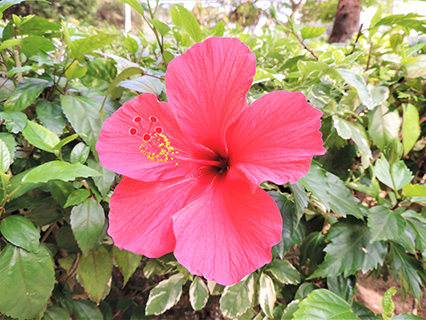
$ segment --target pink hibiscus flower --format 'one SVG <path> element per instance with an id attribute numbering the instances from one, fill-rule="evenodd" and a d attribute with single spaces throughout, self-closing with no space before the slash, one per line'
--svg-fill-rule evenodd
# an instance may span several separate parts
<path id="1" fill-rule="evenodd" d="M 245 98 L 255 75 L 256 57 L 239 39 L 214 37 L 196 44 L 169 64 L 165 79 L 169 103 L 159 102 L 154 94 L 144 94 L 127 102 L 104 123 L 97 146 L 102 166 L 124 175 L 110 200 L 109 227 L 108 232 L 118 247 L 153 258 L 173 251 L 178 261 L 192 273 L 224 285 L 232 285 L 271 260 L 271 247 L 281 241 L 282 219 L 277 206 L 271 197 L 259 187 L 260 183 L 267 180 L 280 184 L 294 183 L 308 172 L 313 156 L 325 153 L 319 130 L 321 112 L 308 104 L 303 94 L 279 91 L 264 95 L 249 106 Z"/>

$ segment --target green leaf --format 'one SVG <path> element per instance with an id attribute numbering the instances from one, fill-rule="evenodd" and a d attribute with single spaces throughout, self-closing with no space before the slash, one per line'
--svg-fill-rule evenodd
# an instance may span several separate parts
<path id="1" fill-rule="evenodd" d="M 51 102 L 46 100 L 40 100 L 36 105 L 36 110 L 37 116 L 40 120 L 44 127 L 56 134 L 62 134 L 65 127 L 65 118 L 62 112 L 61 107 L 59 103 L 55 101 Z"/>
<path id="2" fill-rule="evenodd" d="M 223 316 L 233 318 L 237 317 L 243 314 L 254 304 L 255 292 L 255 274 L 250 274 L 244 278 L 239 282 L 235 284 L 230 286 L 226 286 L 221 297 L 220 302 L 220 309 L 223 315 Z"/>
<path id="3" fill-rule="evenodd" d="M 403 192 L 406 197 L 426 197 L 426 186 L 417 184 L 406 184 L 403 188 Z"/>
<path id="4" fill-rule="evenodd" d="M 358 149 L 356 145 L 352 144 L 348 144 L 342 148 L 333 147 L 327 150 L 326 155 L 320 156 L 317 160 L 322 164 L 324 169 L 336 175 L 343 180 L 347 180 L 351 173 L 350 169 L 352 166 L 356 158 Z"/>
<path id="5" fill-rule="evenodd" d="M 128 80 L 124 80 L 117 84 L 119 86 L 142 93 L 152 93 L 158 96 L 160 95 L 163 89 L 162 83 L 159 79 L 148 76 L 143 76 L 141 77 L 136 79 Z"/>
<path id="6" fill-rule="evenodd" d="M 376 206 L 371 208 L 370 209 L 370 213 L 368 217 L 368 225 L 371 231 L 371 238 L 370 243 L 381 240 L 388 240 L 396 238 L 401 235 L 404 231 L 406 227 L 406 222 L 398 210 L 393 211 L 386 207 L 382 206 Z"/>
<path id="7" fill-rule="evenodd" d="M 275 260 L 270 264 L 269 264 L 266 270 L 270 272 L 280 283 L 287 285 L 291 284 L 294 285 L 300 283 L 300 275 L 298 271 L 287 261 L 283 260 Z"/>
<path id="8" fill-rule="evenodd" d="M 40 36 L 48 32 L 49 31 L 60 31 L 61 27 L 57 23 L 51 22 L 46 19 L 37 16 L 33 16 L 32 18 L 26 21 L 20 25 L 17 29 L 17 33 L 21 35 L 31 34 L 32 35 L 40 35 Z"/>
<path id="9" fill-rule="evenodd" d="M 31 319 L 37 316 L 45 307 L 54 287 L 55 282 L 54 271 L 54 265 L 51 257 L 44 247 L 40 247 L 38 252 L 30 252 L 12 245 L 8 244 L 2 251 L 0 255 L 0 308 L 1 312 L 11 317 L 20 319 Z"/>
<path id="10" fill-rule="evenodd" d="M 354 276 L 344 277 L 343 275 L 339 275 L 339 276 L 333 279 L 329 278 L 327 280 L 327 286 L 330 291 L 336 294 L 345 300 L 352 305 L 353 297 L 355 294 L 357 286 L 357 278 Z"/>
<path id="11" fill-rule="evenodd" d="M 415 78 L 422 77 L 426 76 L 426 55 L 422 54 L 421 54 L 414 58 L 410 58 L 410 62 L 406 63 L 405 65 L 407 73 L 407 77 L 410 78 Z"/>
<path id="12" fill-rule="evenodd" d="M 382 300 L 383 315 L 385 320 L 389 320 L 388 319 L 392 320 L 394 314 L 393 313 L 395 306 L 392 300 L 392 298 L 397 292 L 397 291 L 396 287 L 390 287 L 385 293 Z"/>
<path id="13" fill-rule="evenodd" d="M 195 276 L 193 281 L 191 284 L 189 291 L 190 302 L 193 309 L 197 311 L 198 310 L 200 310 L 204 308 L 208 300 L 209 296 L 209 292 L 207 287 L 203 280 L 199 277 Z"/>
<path id="14" fill-rule="evenodd" d="M 86 189 L 80 189 L 73 191 L 68 197 L 65 204 L 64 203 L 64 208 L 70 207 L 71 206 L 75 206 L 80 204 L 86 200 L 90 195 L 90 191 Z"/>
<path id="15" fill-rule="evenodd" d="M 20 112 L 13 112 L 9 113 L 5 112 L 0 112 L 0 119 L 4 119 L 5 121 L 6 127 L 8 131 L 16 134 L 23 130 L 25 127 L 27 123 L 27 117 L 24 113 Z"/>
<path id="16" fill-rule="evenodd" d="M 418 43 L 415 45 L 411 47 L 406 51 L 405 56 L 407 58 L 413 54 L 419 51 L 425 47 L 426 45 L 426 43 L 424 42 L 422 43 Z"/>
<path id="17" fill-rule="evenodd" d="M 86 161 L 88 157 L 90 152 L 90 148 L 84 143 L 80 141 L 72 150 L 70 156 L 70 161 L 72 164 L 79 163 L 84 164 Z"/>
<path id="18" fill-rule="evenodd" d="M 334 124 L 339 136 L 345 139 L 352 139 L 357 145 L 361 154 L 362 159 L 362 164 L 363 168 L 367 168 L 370 163 L 370 159 L 372 159 L 372 152 L 371 154 L 369 139 L 365 130 L 364 127 L 357 123 L 351 122 L 338 117 L 339 116 L 332 116 Z"/>
<path id="19" fill-rule="evenodd" d="M 306 299 L 305 299 L 299 303 L 299 309 L 294 314 L 293 320 L 303 320 L 307 319 L 312 320 L 339 320 L 343 319 L 348 320 L 358 320 L 357 315 L 352 310 L 350 305 L 344 300 L 329 290 L 323 289 L 318 289 L 309 294 Z"/>
<path id="20" fill-rule="evenodd" d="M 11 163 L 11 155 L 7 146 L 3 140 L 1 138 L 0 140 L 0 169 L 1 173 L 5 173 L 8 170 Z"/>
<path id="21" fill-rule="evenodd" d="M 73 61 L 73 62 L 67 65 L 66 66 L 65 68 L 66 70 L 64 74 L 67 79 L 69 80 L 81 78 L 87 73 L 87 66 L 83 64 L 81 64 L 76 60 Z"/>
<path id="22" fill-rule="evenodd" d="M 140 264 L 142 256 L 128 251 L 123 249 L 121 251 L 118 247 L 114 246 L 112 251 L 114 259 L 117 263 L 119 269 L 124 278 L 123 284 L 123 288 L 132 275 Z"/>
<path id="23" fill-rule="evenodd" d="M 390 111 L 388 107 L 384 104 L 376 106 L 372 111 L 369 111 L 369 127 L 368 131 L 375 144 L 383 151 L 389 143 L 396 137 L 398 137 L 400 125 L 400 118 L 398 113 L 396 110 Z"/>
<path id="24" fill-rule="evenodd" d="M 85 97 L 79 96 L 75 97 L 68 95 L 62 96 L 61 101 L 63 111 L 73 127 L 78 133 L 83 134 L 82 138 L 95 154 L 96 154 L 95 146 L 99 136 L 102 125 L 102 121 L 100 117 L 100 113 L 101 106 L 99 102 L 89 97 Z"/>
<path id="25" fill-rule="evenodd" d="M 376 316 L 375 316 L 374 312 L 363 305 L 354 301 L 352 303 L 352 310 L 356 313 L 360 320 L 377 320 L 380 319 Z"/>
<path id="26" fill-rule="evenodd" d="M 420 317 L 411 313 L 402 313 L 393 317 L 392 320 L 423 320 Z"/>
<path id="27" fill-rule="evenodd" d="M 146 306 L 146 315 L 158 315 L 169 309 L 175 305 L 179 300 L 181 296 L 183 283 L 185 279 L 182 274 L 176 274 L 167 279 L 162 281 L 153 288 L 150 292 L 148 300 Z"/>
<path id="28" fill-rule="evenodd" d="M 273 311 L 276 299 L 276 295 L 273 281 L 272 280 L 269 276 L 264 273 L 262 273 L 260 277 L 259 300 L 261 308 L 269 317 L 273 317 Z"/>
<path id="29" fill-rule="evenodd" d="M 112 183 L 115 181 L 115 173 L 101 166 L 99 162 L 94 161 L 94 160 L 89 158 L 88 163 L 89 167 L 97 171 L 102 173 L 102 176 L 94 177 L 93 178 L 94 181 L 102 196 L 104 197 L 107 195 L 111 188 Z"/>
<path id="30" fill-rule="evenodd" d="M 308 265 L 309 271 L 305 274 L 309 275 L 313 273 L 317 267 L 324 259 L 325 254 L 324 249 L 326 245 L 323 235 L 319 232 L 311 232 L 306 238 L 303 242 L 302 246 L 300 248 L 300 265 L 305 265 L 308 261 Z"/>
<path id="31" fill-rule="evenodd" d="M 201 42 L 202 40 L 202 34 L 200 26 L 197 21 L 193 14 L 184 7 L 184 6 L 178 4 L 176 5 L 179 11 L 180 17 L 180 21 L 192 39 L 196 42 Z"/>
<path id="32" fill-rule="evenodd" d="M 105 221 L 105 216 L 103 208 L 92 198 L 90 198 L 85 201 L 71 210 L 70 222 L 74 236 L 77 241 L 80 248 L 83 252 L 86 257 L 89 252 L 97 243 L 98 238 L 101 236 Z"/>
<path id="33" fill-rule="evenodd" d="M 416 107 L 411 104 L 406 104 L 408 105 L 403 104 L 403 113 L 402 136 L 402 140 L 404 148 L 404 154 L 407 155 L 413 147 L 420 135 L 419 113 Z"/>
<path id="34" fill-rule="evenodd" d="M 60 205 L 55 201 L 51 198 L 44 198 L 41 203 L 37 203 L 36 199 L 32 198 L 32 205 L 29 210 L 25 212 L 25 217 L 32 222 L 37 226 L 44 226 L 63 218 L 62 209 Z M 23 199 L 21 198 L 15 199 L 17 200 Z"/>
<path id="35" fill-rule="evenodd" d="M 40 95 L 45 88 L 51 85 L 51 82 L 40 78 L 28 78 L 30 79 L 25 79 L 18 83 L 14 91 L 7 101 L 4 103 L 5 111 L 9 113 L 22 111 L 32 104 Z"/>
<path id="36" fill-rule="evenodd" d="M 212 32 L 212 34 L 215 36 L 222 37 L 224 33 L 225 29 L 225 24 L 223 20 L 221 20 L 213 27 Z"/>
<path id="37" fill-rule="evenodd" d="M 326 70 L 330 67 L 326 64 L 326 63 L 314 61 L 307 61 L 299 60 L 297 63 L 298 68 L 301 73 L 303 77 L 313 76 L 314 72 L 318 72 L 316 74 L 321 71 Z"/>
<path id="38" fill-rule="evenodd" d="M 368 109 L 372 109 L 374 105 L 372 97 L 363 78 L 358 74 L 352 72 L 348 70 L 342 69 L 336 69 L 336 70 L 348 84 L 357 90 L 359 98 L 360 98 L 362 102 Z"/>
<path id="39" fill-rule="evenodd" d="M 308 206 L 308 203 L 309 199 L 303 186 L 297 183 L 293 184 L 290 184 L 290 187 L 293 193 L 294 197 L 295 206 L 297 218 L 298 222 L 304 213 L 304 209 Z"/>
<path id="40" fill-rule="evenodd" d="M 327 254 L 323 263 L 318 268 L 310 278 L 321 276 L 333 278 L 343 273 L 345 277 L 354 274 L 361 269 L 364 273 L 382 264 L 387 250 L 385 244 L 377 241 L 370 244 L 371 235 L 367 226 L 363 221 L 351 218 L 339 219 L 337 223 L 333 224 L 328 232 L 326 240 L 330 242 L 325 249 Z"/>
<path id="41" fill-rule="evenodd" d="M 145 13 L 142 6 L 138 0 L 117 0 L 117 1 L 122 3 L 126 3 L 128 4 L 140 14 L 143 16 L 145 15 Z"/>
<path id="42" fill-rule="evenodd" d="M 6 145 L 9 152 L 10 158 L 10 162 L 12 163 L 14 159 L 15 150 L 17 143 L 15 140 L 14 136 L 12 134 L 5 132 L 0 132 L 0 138 Z"/>
<path id="43" fill-rule="evenodd" d="M 313 39 L 322 35 L 327 29 L 327 27 L 318 27 L 310 26 L 306 26 L 301 29 L 301 35 L 303 40 L 308 39 Z"/>
<path id="44" fill-rule="evenodd" d="M 84 55 L 89 54 L 93 51 L 101 48 L 112 43 L 115 39 L 117 35 L 110 34 L 106 34 L 99 32 L 98 35 L 91 36 L 81 39 L 76 40 L 71 42 L 71 50 L 74 58 L 78 59 Z"/>
<path id="45" fill-rule="evenodd" d="M 54 152 L 53 148 L 60 142 L 59 138 L 52 132 L 40 125 L 28 120 L 25 128 L 22 132 L 25 138 L 30 143 L 36 147 L 45 151 L 53 153 Z"/>
<path id="46" fill-rule="evenodd" d="M 91 301 L 78 299 L 79 300 L 73 300 L 74 302 L 74 312 L 77 319 L 78 320 L 104 320 L 104 318 L 101 312 L 97 306 L 92 302 Z"/>
<path id="47" fill-rule="evenodd" d="M 30 221 L 24 217 L 19 215 L 13 215 L 4 219 L 0 225 L 0 230 L 2 234 L 8 241 L 16 246 L 21 247 L 29 251 L 39 251 L 39 245 L 40 233 Z"/>
<path id="48" fill-rule="evenodd" d="M 416 245 L 417 249 L 421 252 L 423 256 L 426 256 L 426 218 L 422 216 L 416 212 L 412 210 L 408 210 L 401 215 L 406 219 L 408 223 L 413 229 L 416 233 Z"/>
<path id="49" fill-rule="evenodd" d="M 29 58 L 35 55 L 36 53 L 41 51 L 44 52 L 54 51 L 56 48 L 54 44 L 46 38 L 37 36 L 29 36 L 22 39 L 21 48 L 21 50 L 27 58 Z M 31 78 L 28 80 L 35 80 L 38 78 Z"/>
<path id="50" fill-rule="evenodd" d="M 42 320 L 71 320 L 71 318 L 66 310 L 63 309 L 58 307 L 48 307 L 45 312 L 43 317 Z"/>
<path id="51" fill-rule="evenodd" d="M 290 249 L 292 245 L 296 246 L 300 244 L 305 236 L 306 230 L 305 226 L 302 224 L 298 224 L 298 219 L 294 211 L 294 206 L 292 202 L 283 195 L 277 192 L 271 192 L 268 192 L 277 204 L 281 212 L 283 223 L 283 227 L 281 240 L 277 247 L 279 256 L 283 258 L 284 256 Z"/>
<path id="52" fill-rule="evenodd" d="M 26 0 L 4 0 L 0 2 L 0 12 L 3 12 L 8 8 L 16 4 L 18 4 L 23 2 Z M 1 15 L 0 17 L 1 19 Z"/>
<path id="53" fill-rule="evenodd" d="M 80 263 L 77 274 L 79 282 L 81 283 L 92 300 L 98 303 L 109 293 L 110 287 L 108 283 L 110 281 L 113 263 L 110 253 L 101 245 L 97 251 L 91 251 L 88 256 L 83 256 Z"/>
<path id="54" fill-rule="evenodd" d="M 389 163 L 383 155 L 381 158 L 376 161 L 374 168 L 374 172 L 379 180 L 386 185 L 394 190 L 399 190 L 405 186 L 406 184 L 410 183 L 413 178 L 411 171 L 407 168 L 406 164 L 401 160 L 397 162 L 391 167 Z M 392 180 L 391 168 L 392 168 L 393 178 Z"/>
<path id="55" fill-rule="evenodd" d="M 100 176 L 100 173 L 90 168 L 79 163 L 73 164 L 61 161 L 51 161 L 36 167 L 27 172 L 23 177 L 20 184 L 38 183 L 45 182 L 56 179 L 64 181 L 74 180 L 78 177 L 87 177 Z"/>
<path id="56" fill-rule="evenodd" d="M 166 34 L 170 31 L 171 31 L 170 27 L 166 24 L 156 19 L 152 19 L 152 21 L 151 21 L 154 26 L 159 32 L 161 36 L 167 35 Z"/>

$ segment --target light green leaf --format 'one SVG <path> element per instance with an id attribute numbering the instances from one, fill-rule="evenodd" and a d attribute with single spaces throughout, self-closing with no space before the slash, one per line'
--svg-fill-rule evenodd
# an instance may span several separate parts
<path id="1" fill-rule="evenodd" d="M 104 320 L 104 318 L 101 312 L 97 306 L 92 302 L 88 300 L 83 300 L 79 299 L 77 300 L 73 300 L 74 306 L 74 312 L 76 316 L 77 320 Z"/>
<path id="2" fill-rule="evenodd" d="M 352 310 L 350 305 L 344 300 L 330 291 L 325 289 L 318 289 L 309 294 L 306 299 L 305 299 L 299 303 L 299 309 L 294 314 L 293 320 L 307 320 L 305 319 L 314 320 L 339 320 L 343 319 L 348 320 L 358 320 L 357 315 Z"/>
<path id="3" fill-rule="evenodd" d="M 401 160 L 397 162 L 391 167 L 389 163 L 383 155 L 381 158 L 376 161 L 374 168 L 374 172 L 379 180 L 386 185 L 391 188 L 395 190 L 399 190 L 405 186 L 406 184 L 410 183 L 413 178 L 411 171 L 407 167 L 403 161 Z M 392 180 L 391 169 L 393 174 L 393 178 Z"/>
<path id="4" fill-rule="evenodd" d="M 158 20 L 154 19 L 151 20 L 153 21 L 151 21 L 154 26 L 159 32 L 161 36 L 167 35 L 166 34 L 170 31 L 171 31 L 170 27 L 166 24 Z"/>
<path id="5" fill-rule="evenodd" d="M 28 171 L 23 177 L 20 184 L 38 183 L 56 179 L 66 181 L 73 180 L 78 177 L 92 177 L 101 175 L 102 174 L 90 168 L 79 163 L 73 164 L 61 161 L 51 161 L 36 167 Z"/>
<path id="6" fill-rule="evenodd" d="M 70 156 L 70 161 L 72 164 L 79 163 L 84 164 L 86 161 L 88 157 L 90 152 L 90 148 L 83 142 L 79 142 L 72 150 Z"/>
<path id="7" fill-rule="evenodd" d="M 126 3 L 128 4 L 140 14 L 141 14 L 143 17 L 145 13 L 142 6 L 138 0 L 117 0 L 117 1 L 122 3 Z"/>
<path id="8" fill-rule="evenodd" d="M 74 234 L 80 248 L 86 257 L 92 248 L 94 248 L 97 243 L 98 238 L 101 236 L 105 221 L 105 216 L 103 208 L 92 198 L 85 200 L 85 201 L 71 210 L 70 221 L 73 233 Z"/>
<path id="9" fill-rule="evenodd" d="M 43 51 L 41 52 L 46 52 L 53 51 L 56 49 L 55 45 L 49 40 L 47 38 L 36 36 L 29 36 L 22 39 L 21 48 L 21 50 L 27 58 L 29 58 L 33 56 L 37 53 Z M 37 78 L 30 78 L 27 80 L 35 80 L 39 78 Z"/>
<path id="10" fill-rule="evenodd" d="M 326 63 L 314 61 L 307 61 L 299 60 L 297 63 L 298 68 L 301 73 L 303 77 L 307 77 L 311 75 L 312 75 L 312 73 L 322 71 L 328 69 L 329 67 Z"/>
<path id="11" fill-rule="evenodd" d="M 83 256 L 78 269 L 77 276 L 80 283 L 81 283 L 92 300 L 98 303 L 109 293 L 110 287 L 109 281 L 110 281 L 113 263 L 110 253 L 101 245 L 97 251 L 91 251 L 88 256 Z"/>
<path id="12" fill-rule="evenodd" d="M 39 248 L 38 252 L 30 252 L 12 245 L 8 244 L 2 251 L 0 255 L 0 308 L 1 312 L 11 317 L 21 319 L 31 319 L 37 316 L 45 307 L 54 287 L 55 282 L 54 271 L 54 265 L 51 257 L 44 247 Z"/>
<path id="13" fill-rule="evenodd" d="M 398 210 L 393 211 L 386 207 L 382 206 L 377 206 L 370 208 L 370 213 L 368 217 L 368 225 L 371 231 L 371 238 L 370 243 L 373 243 L 375 241 L 388 240 L 396 238 L 401 235 L 404 231 L 406 227 L 406 222 Z"/>
<path id="14" fill-rule="evenodd" d="M 383 315 L 385 320 L 392 320 L 394 314 L 393 313 L 395 306 L 392 300 L 392 296 L 394 296 L 397 292 L 397 291 L 396 287 L 390 287 L 385 293 L 382 300 L 382 304 L 383 312 L 382 317 Z"/>
<path id="15" fill-rule="evenodd" d="M 306 26 L 301 29 L 301 35 L 303 40 L 308 39 L 313 39 L 322 35 L 327 29 L 327 27 L 320 27 L 310 26 Z"/>
<path id="16" fill-rule="evenodd" d="M 176 274 L 167 279 L 162 281 L 151 290 L 149 296 L 146 306 L 146 315 L 158 315 L 169 309 L 175 305 L 179 300 L 181 296 L 183 283 L 185 279 L 182 274 Z"/>
<path id="17" fill-rule="evenodd" d="M 76 60 L 73 61 L 73 62 L 69 64 L 65 67 L 66 69 L 64 76 L 69 80 L 80 78 L 81 78 L 86 74 L 87 70 L 87 66 L 83 64 L 81 64 Z"/>
<path id="18" fill-rule="evenodd" d="M 426 42 L 422 42 L 424 43 L 418 43 L 415 45 L 411 47 L 406 51 L 405 56 L 407 58 L 418 51 L 422 49 L 426 46 Z"/>
<path id="19" fill-rule="evenodd" d="M 364 273 L 369 270 L 377 268 L 378 265 L 383 263 L 384 257 L 387 251 L 386 244 L 379 242 L 370 243 L 371 236 L 368 226 L 362 221 L 350 217 L 345 219 L 341 219 L 336 223 L 332 225 L 327 235 L 326 241 L 330 241 L 325 250 L 327 254 L 323 263 L 318 268 L 310 278 L 321 276 L 333 278 L 343 273 L 345 277 L 354 274 L 359 270 L 362 269 Z"/>
<path id="20" fill-rule="evenodd" d="M 159 79 L 148 76 L 143 76 L 141 77 L 136 79 L 128 80 L 124 80 L 117 84 L 117 86 L 119 86 L 142 93 L 152 93 L 158 96 L 161 94 L 162 90 L 162 84 L 160 80 Z"/>
<path id="21" fill-rule="evenodd" d="M 71 50 L 74 58 L 79 58 L 84 55 L 92 53 L 94 50 L 99 49 L 103 47 L 112 43 L 115 39 L 117 35 L 110 34 L 106 34 L 99 32 L 98 34 L 93 36 L 89 36 L 85 38 L 76 40 L 71 42 Z"/>
<path id="22" fill-rule="evenodd" d="M 336 69 L 336 70 L 342 77 L 345 81 L 346 82 L 357 90 L 358 94 L 359 97 L 364 105 L 369 109 L 370 109 L 374 106 L 372 97 L 363 78 L 360 75 L 348 70 L 342 69 Z"/>
<path id="23" fill-rule="evenodd" d="M 281 320 L 292 320 L 295 312 L 299 309 L 299 305 L 300 301 L 296 299 L 296 300 L 291 301 L 286 307 L 282 316 Z"/>
<path id="24" fill-rule="evenodd" d="M 5 239 L 16 246 L 21 247 L 29 251 L 38 251 L 39 245 L 40 233 L 30 221 L 24 217 L 19 215 L 13 215 L 4 219 L 0 225 L 0 230 Z"/>
<path id="25" fill-rule="evenodd" d="M 220 300 L 220 309 L 222 313 L 225 317 L 234 318 L 239 316 L 245 313 L 248 309 L 254 305 L 253 301 L 255 296 L 255 274 L 250 274 L 244 278 L 239 282 L 235 284 L 230 286 L 226 286 L 223 292 L 222 296 Z"/>
<path id="26" fill-rule="evenodd" d="M 426 186 L 417 184 L 406 184 L 403 188 L 404 195 L 408 197 L 426 197 Z"/>
<path id="27" fill-rule="evenodd" d="M 416 248 L 421 252 L 423 256 L 426 256 L 426 218 L 422 216 L 416 212 L 412 210 L 408 210 L 401 215 L 406 219 L 408 223 L 413 229 L 416 233 Z"/>
<path id="28" fill-rule="evenodd" d="M 45 88 L 51 85 L 51 82 L 40 78 L 28 78 L 30 79 L 25 79 L 18 83 L 14 91 L 4 105 L 5 111 L 9 113 L 13 112 L 17 112 L 21 111 L 25 109 L 33 103 L 34 103 L 41 93 Z"/>
<path id="29" fill-rule="evenodd" d="M 266 270 L 270 272 L 280 283 L 288 285 L 290 284 L 295 285 L 299 283 L 300 283 L 300 275 L 298 271 L 287 261 L 283 260 L 275 260 L 270 264 L 269 264 Z"/>
<path id="30" fill-rule="evenodd" d="M 42 35 L 50 31 L 60 31 L 61 28 L 59 24 L 50 21 L 41 17 L 35 16 L 34 16 L 27 20 L 21 24 L 17 29 L 18 34 L 22 35 L 27 34 L 38 35 Z"/>
<path id="31" fill-rule="evenodd" d="M 416 107 L 411 104 L 403 105 L 403 114 L 402 135 L 402 139 L 404 150 L 404 154 L 407 155 L 413 147 L 420 135 L 419 113 Z"/>
<path id="32" fill-rule="evenodd" d="M 202 40 L 202 34 L 200 26 L 197 21 L 193 14 L 184 7 L 184 6 L 178 4 L 176 5 L 179 11 L 180 18 L 179 20 L 183 25 L 186 30 L 192 39 L 196 42 L 201 42 Z"/>
<path id="33" fill-rule="evenodd" d="M 392 140 L 393 138 L 398 137 L 400 125 L 400 118 L 398 112 L 395 110 L 390 112 L 389 108 L 384 104 L 376 106 L 373 110 L 369 112 L 369 129 L 368 131 L 375 144 L 383 151 Z"/>
<path id="34" fill-rule="evenodd" d="M 28 120 L 25 128 L 22 132 L 25 138 L 30 143 L 36 147 L 45 151 L 53 153 L 54 151 L 54 147 L 60 142 L 59 138 L 55 134 L 44 127 L 29 120 Z"/>
<path id="35" fill-rule="evenodd" d="M 114 259 L 117 263 L 119 269 L 124 278 L 123 284 L 123 288 L 134 272 L 139 265 L 142 258 L 142 256 L 128 251 L 124 249 L 120 250 L 117 246 L 113 246 L 113 251 L 112 251 Z"/>
<path id="36" fill-rule="evenodd" d="M 407 77 L 410 78 L 415 78 L 422 77 L 426 76 L 426 56 L 425 54 L 421 54 L 414 58 L 410 58 L 410 62 L 406 63 L 405 65 L 407 73 Z"/>
<path id="37" fill-rule="evenodd" d="M 64 206 L 64 208 L 66 208 L 72 206 L 78 205 L 85 201 L 90 195 L 90 191 L 86 189 L 80 189 L 73 191 L 68 197 Z"/>
<path id="38" fill-rule="evenodd" d="M 61 101 L 63 111 L 73 127 L 78 133 L 83 134 L 82 138 L 95 154 L 96 154 L 95 146 L 99 136 L 102 125 L 102 121 L 99 113 L 101 106 L 99 102 L 89 97 L 84 97 L 80 96 L 74 97 L 70 95 L 62 96 Z"/>
<path id="39" fill-rule="evenodd" d="M 195 276 L 193 281 L 191 284 L 189 291 L 190 302 L 193 309 L 196 310 L 201 310 L 206 304 L 208 300 L 209 296 L 209 292 L 207 287 L 203 280 L 199 277 Z"/>
<path id="40" fill-rule="evenodd" d="M 20 112 L 10 112 L 12 113 L 4 112 L 0 112 L 0 119 L 4 119 L 5 121 L 6 127 L 8 131 L 14 133 L 18 133 L 24 129 L 27 123 L 27 117 L 24 113 Z"/>
<path id="41" fill-rule="evenodd" d="M 5 173 L 8 170 L 11 163 L 11 155 L 9 151 L 8 147 L 2 139 L 0 139 L 0 169 L 1 173 Z"/>
<path id="42" fill-rule="evenodd" d="M 214 36 L 222 37 L 224 33 L 225 29 L 225 25 L 223 20 L 221 20 L 213 27 L 212 32 Z"/>
<path id="43" fill-rule="evenodd" d="M 273 311 L 276 299 L 276 295 L 273 281 L 272 280 L 269 276 L 264 273 L 262 273 L 260 277 L 259 300 L 261 308 L 269 317 L 273 317 Z"/>

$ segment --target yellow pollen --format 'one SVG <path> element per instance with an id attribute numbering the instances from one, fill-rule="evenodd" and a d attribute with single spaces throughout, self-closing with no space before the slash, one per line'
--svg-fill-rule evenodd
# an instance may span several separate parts
<path id="1" fill-rule="evenodd" d="M 141 153 L 145 155 L 149 160 L 159 162 L 167 162 L 169 159 L 174 160 L 173 156 L 179 152 L 173 150 L 175 149 L 170 145 L 170 140 L 162 133 L 158 133 L 156 132 L 151 134 L 151 139 L 147 141 L 144 140 L 139 148 Z M 176 162 L 175 165 L 179 165 Z"/>

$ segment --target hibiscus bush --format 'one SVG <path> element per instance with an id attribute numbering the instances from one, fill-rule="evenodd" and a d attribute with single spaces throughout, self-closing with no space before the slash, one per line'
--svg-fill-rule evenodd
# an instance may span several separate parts
<path id="1" fill-rule="evenodd" d="M 127 3 L 144 18 L 154 34 L 124 34 L 113 26 L 98 30 L 74 20 L 53 21 L 32 15 L 1 22 L 0 68 L 0 175 L 1 179 L 0 244 L 0 319 L 102 320 L 121 319 L 362 319 L 421 319 L 413 313 L 397 314 L 391 296 L 412 297 L 421 304 L 426 278 L 426 212 L 425 129 L 423 124 L 425 109 L 425 22 L 417 14 L 383 16 L 380 10 L 366 27 L 348 44 L 327 44 L 324 40 L 325 28 L 299 25 L 290 20 L 285 25 L 276 20 L 273 28 L 264 28 L 262 37 L 246 33 L 242 27 L 227 28 L 221 20 L 213 29 L 202 25 L 181 5 L 171 6 L 172 21 L 157 21 L 154 8 L 132 0 L 118 0 Z M 354 299 L 360 274 L 399 284 L 384 294 L 381 314 L 376 314 Z M 0 1 L 1 12 L 22 0 Z M 186 299 L 191 310 L 178 307 Z"/>

